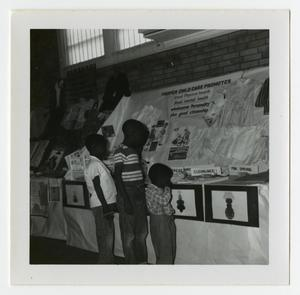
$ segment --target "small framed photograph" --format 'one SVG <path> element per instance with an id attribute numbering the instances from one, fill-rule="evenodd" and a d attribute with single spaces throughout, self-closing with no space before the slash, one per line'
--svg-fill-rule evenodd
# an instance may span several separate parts
<path id="1" fill-rule="evenodd" d="M 172 186 L 172 198 L 171 203 L 175 211 L 174 216 L 177 218 L 204 221 L 203 206 L 202 185 L 188 185 L 180 184 Z"/>
<path id="2" fill-rule="evenodd" d="M 259 227 L 259 218 L 258 195 L 257 187 L 253 186 L 239 186 L 217 185 L 205 185 L 205 222 L 222 223 L 253 227 Z"/>
<path id="3" fill-rule="evenodd" d="M 89 193 L 87 189 L 86 183 L 82 181 L 64 181 L 63 184 L 63 203 L 64 207 L 72 207 L 77 208 L 88 209 L 90 208 L 89 201 Z"/>

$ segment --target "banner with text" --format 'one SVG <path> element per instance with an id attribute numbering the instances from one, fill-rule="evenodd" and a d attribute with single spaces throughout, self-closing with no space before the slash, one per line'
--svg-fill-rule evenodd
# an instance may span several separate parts
<path id="1" fill-rule="evenodd" d="M 169 102 L 169 118 L 172 119 L 197 116 L 202 118 L 208 110 L 211 98 L 214 91 L 222 92 L 222 89 L 225 89 L 232 81 L 231 77 L 229 77 L 221 80 L 213 81 L 198 82 L 193 85 L 186 87 L 182 87 L 178 88 L 178 86 L 173 89 L 168 89 L 168 91 L 163 92 L 162 95 L 167 97 Z"/>

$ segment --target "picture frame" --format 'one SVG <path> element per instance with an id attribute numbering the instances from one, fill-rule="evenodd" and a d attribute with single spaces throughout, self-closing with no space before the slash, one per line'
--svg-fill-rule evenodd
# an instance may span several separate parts
<path id="1" fill-rule="evenodd" d="M 252 227 L 259 227 L 259 216 L 258 193 L 258 188 L 255 186 L 222 185 L 216 185 L 210 184 L 204 186 L 205 194 L 205 222 L 220 223 Z"/>
<path id="2" fill-rule="evenodd" d="M 175 184 L 171 186 L 172 198 L 171 203 L 175 211 L 174 217 L 180 219 L 204 221 L 204 217 L 202 185 L 193 185 L 179 184 Z"/>
<path id="3" fill-rule="evenodd" d="M 83 181 L 63 181 L 63 205 L 64 207 L 68 207 L 84 209 L 90 209 L 89 200 L 89 193 L 85 182 Z"/>

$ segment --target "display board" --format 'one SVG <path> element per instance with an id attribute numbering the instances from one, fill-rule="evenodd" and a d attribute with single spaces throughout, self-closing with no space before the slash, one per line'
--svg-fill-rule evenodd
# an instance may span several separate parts
<path id="1" fill-rule="evenodd" d="M 268 133 L 269 118 L 264 113 L 263 107 L 255 107 L 256 98 L 268 74 L 268 68 L 260 68 L 246 72 L 239 72 L 224 76 L 133 94 L 131 98 L 123 98 L 99 131 L 108 137 L 111 152 L 122 142 L 123 137 L 121 129 L 123 122 L 130 118 L 140 120 L 148 126 L 151 133 L 142 156 L 151 164 L 157 162 L 165 163 L 174 169 L 182 170 L 193 167 L 193 174 L 213 172 L 218 174 L 226 168 L 235 172 L 247 169 L 258 172 L 268 169 Z M 257 184 L 258 191 L 259 227 L 243 226 L 235 224 L 213 223 L 196 220 L 176 219 L 177 243 L 176 264 L 268 264 L 268 184 Z M 52 227 L 56 232 L 55 236 L 64 236 L 68 245 L 95 252 L 98 250 L 96 241 L 95 228 L 92 212 L 88 209 L 60 207 L 59 212 L 49 208 L 47 216 L 34 216 L 30 218 L 39 218 L 40 222 L 32 222 L 31 234 L 54 237 L 53 230 L 50 235 L 47 229 Z M 116 236 L 115 245 L 115 255 L 123 256 L 117 213 L 115 219 Z M 156 263 L 150 236 L 147 236 L 149 263 Z M 61 224 L 66 224 L 66 231 L 62 234 L 61 226 L 57 226 L 54 220 L 55 213 L 64 219 Z M 218 201 L 212 205 L 218 208 Z M 214 179 L 207 182 L 219 181 L 219 179 Z M 241 219 L 245 218 L 241 210 Z M 245 207 L 242 199 L 241 208 Z M 220 214 L 215 209 L 214 214 Z M 53 226 L 49 224 L 50 219 Z M 204 184 L 204 181 L 197 184 Z"/>
<path id="2" fill-rule="evenodd" d="M 227 75 L 150 91 L 133 94 L 131 98 L 123 98 L 104 125 L 115 131 L 108 136 L 111 152 L 122 142 L 123 138 L 121 127 L 124 121 L 130 118 L 136 119 L 146 124 L 150 132 L 150 136 L 144 150 L 143 156 L 150 165 L 156 162 L 165 163 L 176 171 L 191 169 L 193 173 L 213 171 L 220 175 L 224 170 L 235 174 L 239 171 L 249 171 L 255 173 L 268 170 L 269 137 L 269 117 L 264 114 L 264 108 L 255 106 L 260 90 L 268 76 L 268 66 L 243 72 L 238 72 Z M 244 226 L 233 224 L 222 224 L 188 220 L 176 219 L 177 235 L 177 251 L 175 263 L 180 264 L 268 264 L 268 184 L 258 184 L 259 227 Z M 148 249 L 153 253 L 149 235 L 147 241 Z M 116 240 L 116 250 L 121 249 L 120 241 Z M 149 262 L 155 262 L 154 258 L 149 255 Z M 116 255 L 123 255 L 120 250 Z"/>
<path id="3" fill-rule="evenodd" d="M 164 163 L 172 167 L 197 166 L 215 165 L 228 168 L 233 165 L 237 167 L 254 167 L 253 170 L 261 171 L 268 168 L 268 134 L 269 118 L 264 113 L 263 107 L 255 107 L 255 103 L 262 85 L 268 77 L 268 68 L 264 67 L 245 72 L 239 72 L 219 77 L 133 94 L 131 98 L 123 98 L 108 120 L 104 123 L 104 127 L 108 126 L 115 131 L 109 138 L 111 151 L 115 149 L 123 139 L 121 128 L 124 121 L 130 118 L 139 120 L 146 124 L 150 131 L 150 137 L 144 152 L 144 157 L 149 163 L 159 162 Z M 103 126 L 98 132 L 102 133 Z"/>

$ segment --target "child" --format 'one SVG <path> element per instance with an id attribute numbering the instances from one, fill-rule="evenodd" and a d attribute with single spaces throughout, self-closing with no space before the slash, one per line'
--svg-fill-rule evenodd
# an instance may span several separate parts
<path id="1" fill-rule="evenodd" d="M 150 233 L 152 242 L 156 256 L 156 264 L 174 264 L 176 249 L 176 229 L 173 215 L 175 211 L 170 203 L 171 199 L 171 193 L 170 189 L 171 183 L 171 178 L 173 175 L 173 171 L 168 166 L 159 163 L 152 165 L 149 171 L 149 177 L 151 182 L 146 189 L 146 199 L 148 210 L 150 214 Z"/>
<path id="2" fill-rule="evenodd" d="M 104 165 L 102 161 L 107 156 L 107 141 L 102 135 L 92 134 L 87 137 L 85 144 L 90 154 L 90 162 L 84 173 L 86 182 L 90 195 L 90 204 L 95 220 L 97 241 L 99 250 L 98 264 L 113 264 L 113 258 L 114 232 L 113 214 L 116 206 L 116 188 L 112 177 L 108 168 Z"/>
<path id="3" fill-rule="evenodd" d="M 149 132 L 146 126 L 142 123 L 136 120 L 130 119 L 123 124 L 122 129 L 124 136 L 124 141 L 116 151 L 114 156 L 115 162 L 115 177 L 118 194 L 118 208 L 120 213 L 119 217 L 121 236 L 125 260 L 126 264 L 147 263 L 147 258 L 146 237 L 148 232 L 147 227 L 147 214 L 145 196 L 145 187 L 141 155 L 144 146 L 149 136 Z"/>

